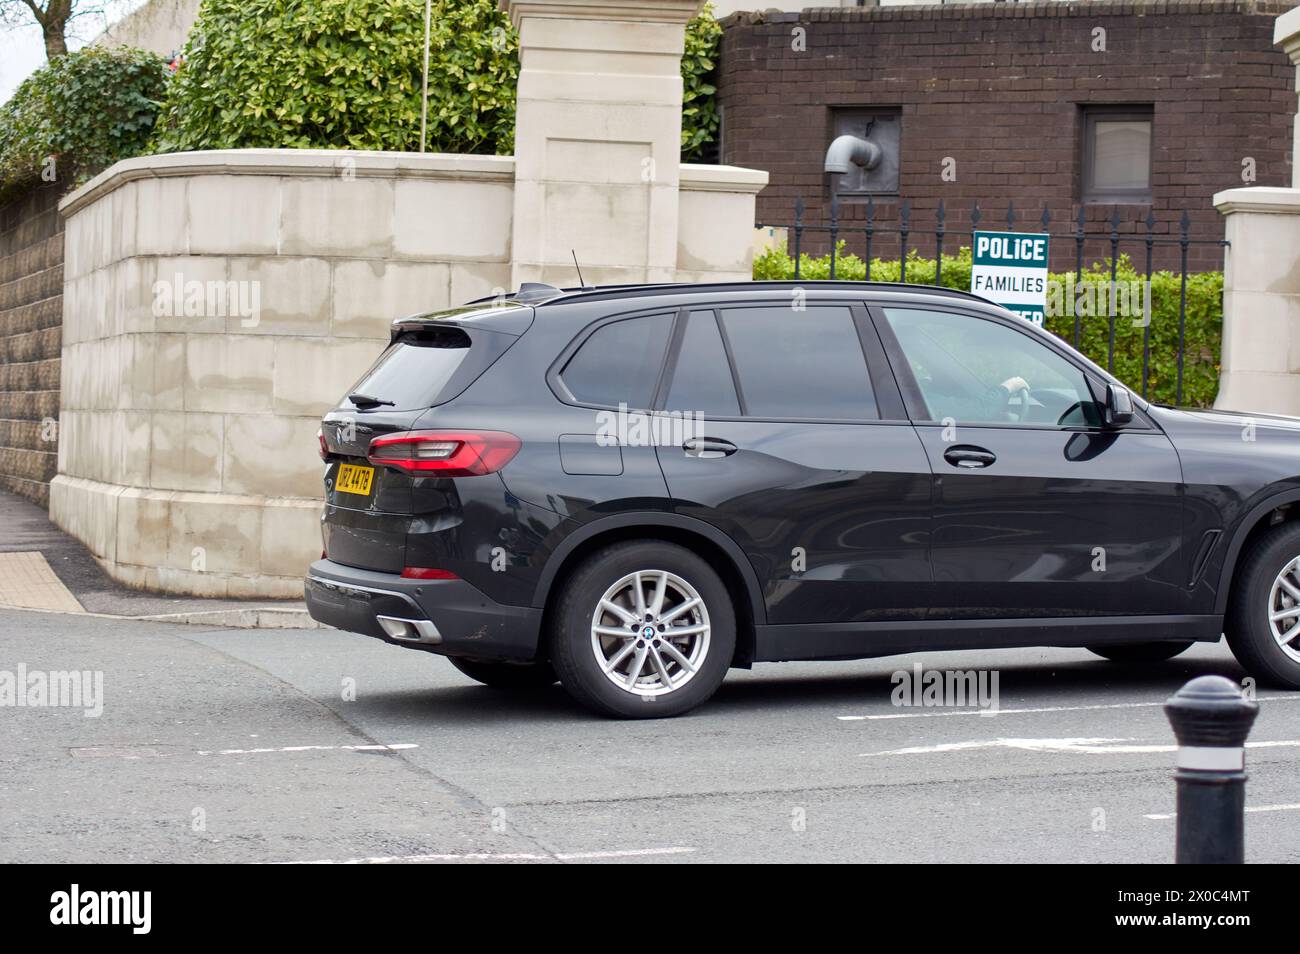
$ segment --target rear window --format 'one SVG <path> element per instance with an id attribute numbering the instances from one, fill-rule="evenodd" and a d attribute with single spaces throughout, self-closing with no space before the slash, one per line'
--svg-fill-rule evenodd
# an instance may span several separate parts
<path id="1" fill-rule="evenodd" d="M 629 408 L 648 409 L 654 396 L 672 326 L 673 315 L 667 314 L 620 320 L 602 326 L 590 335 L 564 367 L 559 379 L 578 402 L 610 407 L 626 404 Z"/>
<path id="2" fill-rule="evenodd" d="M 681 344 L 667 398 L 666 410 L 717 416 L 736 416 L 740 414 L 739 403 L 727 357 L 714 312 L 710 311 L 691 312 Z"/>
<path id="3" fill-rule="evenodd" d="M 812 305 L 797 313 L 788 306 L 727 309 L 721 312 L 724 333 L 731 350 L 746 415 L 757 417 L 785 417 L 830 420 L 858 420 L 879 418 L 863 349 L 849 307 Z"/>
<path id="4" fill-rule="evenodd" d="M 376 407 L 397 410 L 424 409 L 451 399 L 462 391 L 503 353 L 515 339 L 509 335 L 479 330 L 471 333 L 452 325 L 404 333 L 385 351 L 367 373 L 347 393 L 344 399 L 361 408 Z"/>

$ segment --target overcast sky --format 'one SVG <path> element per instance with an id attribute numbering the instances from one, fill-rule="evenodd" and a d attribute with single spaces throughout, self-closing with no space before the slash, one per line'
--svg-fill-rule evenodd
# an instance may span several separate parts
<path id="1" fill-rule="evenodd" d="M 45 65 L 45 53 L 40 31 L 33 20 L 29 26 L 13 27 L 0 26 L 0 102 L 8 100 L 20 83 L 33 71 Z M 113 22 L 143 4 L 147 0 L 121 0 L 114 8 L 107 21 L 101 17 L 87 17 L 74 21 L 68 43 L 70 49 L 78 48 L 99 34 L 108 22 Z"/>

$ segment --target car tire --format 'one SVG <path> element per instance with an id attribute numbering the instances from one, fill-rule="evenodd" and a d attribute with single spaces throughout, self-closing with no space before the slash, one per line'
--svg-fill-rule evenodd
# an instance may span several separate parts
<path id="1" fill-rule="evenodd" d="M 1114 662 L 1127 663 L 1149 663 L 1165 661 L 1178 655 L 1190 648 L 1194 641 L 1156 641 L 1141 643 L 1121 644 L 1086 647 L 1091 652 Z"/>
<path id="2" fill-rule="evenodd" d="M 1288 587 L 1300 594 L 1300 524 L 1285 523 L 1267 530 L 1251 545 L 1238 564 L 1225 622 L 1225 632 L 1230 647 L 1244 669 L 1262 683 L 1286 689 L 1300 689 L 1300 598 L 1288 592 Z M 1297 609 L 1276 622 L 1271 615 L 1293 608 Z M 1297 627 L 1291 639 L 1284 641 L 1281 637 L 1290 627 Z M 1283 627 L 1275 632 L 1275 624 Z"/>
<path id="3" fill-rule="evenodd" d="M 731 597 L 721 578 L 703 559 L 682 546 L 653 540 L 638 540 L 611 545 L 589 556 L 564 580 L 551 616 L 550 654 L 561 683 L 577 702 L 602 715 L 621 718 L 659 718 L 679 715 L 705 702 L 721 684 L 732 661 L 736 637 L 736 616 Z M 642 593 L 641 612 L 637 608 L 635 592 Z"/>
<path id="4" fill-rule="evenodd" d="M 459 657 L 448 657 L 451 664 L 463 674 L 489 687 L 503 689 L 520 689 L 541 688 L 553 685 L 558 679 L 551 666 L 545 662 L 526 664 L 477 660 Z"/>

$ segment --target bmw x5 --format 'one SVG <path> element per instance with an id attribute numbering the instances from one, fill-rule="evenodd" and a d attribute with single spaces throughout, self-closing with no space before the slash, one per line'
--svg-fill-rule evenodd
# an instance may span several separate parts
<path id="1" fill-rule="evenodd" d="M 324 554 L 306 576 L 306 598 L 313 617 L 335 627 L 446 656 L 465 674 L 488 685 L 520 687 L 560 683 L 582 704 L 612 717 L 679 715 L 709 698 L 730 668 L 781 660 L 854 659 L 910 652 L 1032 646 L 1081 647 L 1113 660 L 1160 660 L 1224 635 L 1244 668 L 1270 685 L 1300 687 L 1300 420 L 1155 406 L 1048 332 L 972 295 L 928 287 L 834 282 L 634 286 L 565 290 L 531 284 L 504 298 L 394 322 L 390 347 L 321 424 L 320 451 L 325 463 Z"/>

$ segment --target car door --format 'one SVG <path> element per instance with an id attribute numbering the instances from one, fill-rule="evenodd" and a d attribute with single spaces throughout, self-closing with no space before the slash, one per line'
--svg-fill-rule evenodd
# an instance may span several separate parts
<path id="1" fill-rule="evenodd" d="M 1182 477 L 1179 459 L 1167 436 L 1139 411 L 1129 425 L 1110 429 L 1103 425 L 1104 384 L 1048 334 L 1012 318 L 950 308 L 880 304 L 871 310 L 934 474 L 931 558 L 935 579 L 932 616 L 947 618 L 1001 618 L 1154 615 L 1178 613 L 1185 572 L 1182 539 Z"/>
<path id="2" fill-rule="evenodd" d="M 794 624 L 923 618 L 930 599 L 931 575 L 927 555 L 931 475 L 924 449 L 906 417 L 901 398 L 865 308 L 846 301 L 813 301 L 798 309 L 788 300 L 698 306 L 679 315 L 658 409 L 689 430 L 681 441 L 658 446 L 659 460 L 676 510 L 718 526 L 745 551 L 763 586 L 769 624 Z"/>

